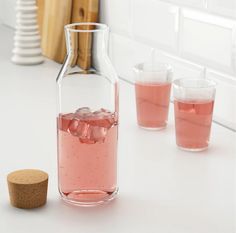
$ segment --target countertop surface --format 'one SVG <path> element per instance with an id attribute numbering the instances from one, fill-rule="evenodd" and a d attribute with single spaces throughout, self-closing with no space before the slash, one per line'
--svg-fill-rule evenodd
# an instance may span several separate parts
<path id="1" fill-rule="evenodd" d="M 235 188 L 236 176 L 235 172 L 236 152 L 236 133 L 215 124 L 212 127 L 211 146 L 207 151 L 199 153 L 190 153 L 179 150 L 175 144 L 173 113 L 173 106 L 171 105 L 168 128 L 162 131 L 152 132 L 143 130 L 137 127 L 135 110 L 134 87 L 124 81 L 120 81 L 120 118 L 119 141 L 119 194 L 116 200 L 106 205 L 91 208 L 86 208 L 69 206 L 60 200 L 57 188 L 56 123 L 56 88 L 55 79 L 61 66 L 47 59 L 44 64 L 36 66 L 17 66 L 10 62 L 13 39 L 13 30 L 0 26 L 0 68 L 1 72 L 0 81 L 1 130 L 0 135 L 1 140 L 0 155 L 0 233 L 25 233 L 29 232 L 38 233 L 92 232 L 123 233 L 141 232 L 154 233 L 231 233 L 236 232 L 235 224 L 236 196 Z M 47 171 L 50 176 L 47 205 L 41 208 L 32 210 L 22 210 L 10 206 L 6 181 L 7 174 L 15 169 L 37 168 Z"/>

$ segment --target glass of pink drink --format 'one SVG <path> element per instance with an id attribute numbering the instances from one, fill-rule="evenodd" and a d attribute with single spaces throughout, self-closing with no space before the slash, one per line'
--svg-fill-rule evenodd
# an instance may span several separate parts
<path id="1" fill-rule="evenodd" d="M 170 95 L 171 87 L 172 71 L 170 66 L 166 64 L 158 63 L 143 63 L 135 66 L 134 70 L 136 79 L 135 82 L 136 102 L 137 116 L 138 125 L 144 129 L 157 130 L 165 128 L 167 124 L 169 107 Z"/>
<path id="2" fill-rule="evenodd" d="M 177 146 L 181 149 L 191 151 L 201 151 L 207 149 L 209 145 L 211 127 L 215 95 L 215 82 L 205 79 L 178 79 L 173 82 L 174 90 L 174 101 L 175 117 L 176 139 Z"/>

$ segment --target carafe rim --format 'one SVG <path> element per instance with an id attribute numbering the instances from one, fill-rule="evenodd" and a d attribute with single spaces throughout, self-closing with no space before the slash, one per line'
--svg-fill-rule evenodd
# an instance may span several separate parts
<path id="1" fill-rule="evenodd" d="M 68 24 L 64 26 L 65 30 L 69 32 L 86 32 L 84 33 L 91 32 L 97 32 L 109 30 L 109 28 L 106 24 L 98 23 L 88 22 L 84 22 L 82 23 L 76 23 Z M 73 29 L 75 28 L 72 28 L 76 26 L 96 26 L 96 28 L 94 29 Z"/>

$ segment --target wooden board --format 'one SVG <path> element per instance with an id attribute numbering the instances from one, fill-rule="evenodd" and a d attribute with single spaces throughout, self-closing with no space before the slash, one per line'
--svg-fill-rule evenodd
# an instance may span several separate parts
<path id="1" fill-rule="evenodd" d="M 43 23 L 44 13 L 44 4 L 45 0 L 37 0 L 37 5 L 38 9 L 37 13 L 38 23 L 41 36 L 42 34 Z"/>
<path id="2" fill-rule="evenodd" d="M 71 22 L 98 22 L 99 1 L 100 0 L 73 0 L 72 14 L 72 18 Z"/>
<path id="3" fill-rule="evenodd" d="M 69 24 L 71 20 L 72 0 L 44 0 L 44 5 L 43 20 L 42 24 L 41 45 L 44 55 L 49 58 L 59 63 L 63 63 L 66 54 L 66 50 L 64 30 L 64 25 Z"/>
<path id="4" fill-rule="evenodd" d="M 66 24 L 77 22 L 97 22 L 98 20 L 99 0 L 37 0 L 38 10 L 38 18 L 41 35 L 41 45 L 44 55 L 49 58 L 62 64 L 66 55 L 66 50 L 64 28 Z M 79 47 L 81 51 L 86 51 L 91 45 L 91 40 L 88 35 L 84 35 L 80 40 Z M 86 58 L 86 53 L 79 58 L 78 63 L 84 68 L 88 67 L 90 62 L 88 55 Z"/>
<path id="5" fill-rule="evenodd" d="M 100 0 L 73 0 L 72 17 L 72 23 L 77 22 L 96 22 L 98 21 L 99 1 Z M 80 34 L 77 42 L 78 44 L 79 52 L 80 50 L 79 56 L 76 62 L 79 66 L 80 67 L 85 70 L 89 69 L 91 65 L 91 60 L 92 38 L 91 33 L 87 32 L 89 33 L 82 33 Z M 84 27 L 83 29 L 94 29 L 92 28 Z"/>

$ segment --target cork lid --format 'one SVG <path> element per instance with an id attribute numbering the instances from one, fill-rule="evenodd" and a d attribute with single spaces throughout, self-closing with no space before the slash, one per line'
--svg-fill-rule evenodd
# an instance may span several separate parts
<path id="1" fill-rule="evenodd" d="M 45 204 L 46 202 L 47 197 L 48 175 L 46 172 L 40 170 L 30 169 L 23 169 L 25 170 L 20 170 L 10 173 L 7 177 L 8 186 L 11 204 L 16 207 L 20 208 L 24 208 L 27 209 L 39 207 Z"/>

